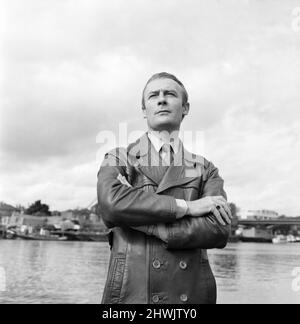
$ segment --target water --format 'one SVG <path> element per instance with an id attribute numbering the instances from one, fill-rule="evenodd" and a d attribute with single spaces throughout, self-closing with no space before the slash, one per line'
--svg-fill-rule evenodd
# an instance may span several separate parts
<path id="1" fill-rule="evenodd" d="M 0 267 L 4 268 L 6 273 L 6 292 L 0 292 L 0 303 L 100 303 L 101 292 L 104 284 L 108 259 L 108 248 L 105 244 L 82 242 L 60 242 L 9 240 L 0 240 Z"/>
<path id="2" fill-rule="evenodd" d="M 238 243 L 236 244 L 229 244 L 225 250 L 214 250 L 210 251 L 210 259 L 213 270 L 217 280 L 218 290 L 218 303 L 228 303 L 232 304 L 243 303 L 255 303 L 262 304 L 266 303 L 279 304 L 284 304 L 289 303 L 296 304 L 300 304 L 300 278 L 296 284 L 296 276 L 293 276 L 293 270 L 300 267 L 300 244 L 296 243 L 292 244 L 275 245 L 269 244 Z M 292 289 L 295 284 L 299 289 L 298 293 Z"/>
<path id="3" fill-rule="evenodd" d="M 11 240 L 0 240 L 0 304 L 5 303 L 100 303 L 106 277 L 109 254 L 109 249 L 106 243 L 75 242 L 55 242 Z M 237 243 L 239 244 L 229 244 L 225 250 L 213 250 L 209 252 L 212 268 L 216 276 L 218 288 L 218 303 L 300 303 L 300 292 L 293 291 L 292 283 L 295 278 L 292 274 L 293 269 L 300 266 L 300 244 L 278 245 Z M 6 281 L 2 278 L 5 269 Z"/>

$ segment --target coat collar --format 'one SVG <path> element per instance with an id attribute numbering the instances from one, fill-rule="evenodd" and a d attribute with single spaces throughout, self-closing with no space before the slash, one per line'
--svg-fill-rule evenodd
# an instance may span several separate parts
<path id="1" fill-rule="evenodd" d="M 189 183 L 201 176 L 204 163 L 204 158 L 195 154 L 191 153 L 184 148 L 182 141 L 181 140 L 177 154 L 174 154 L 174 162 L 167 170 L 163 178 L 160 182 L 153 175 L 152 168 L 159 166 L 159 155 L 158 153 L 149 139 L 147 133 L 146 133 L 134 143 L 128 147 L 129 151 L 128 153 L 132 162 L 134 162 L 134 166 L 140 170 L 143 174 L 153 181 L 154 184 L 158 186 L 156 193 L 160 193 L 172 187 L 174 187 Z"/>
<path id="2" fill-rule="evenodd" d="M 148 137 L 153 145 L 157 152 L 161 152 L 160 151 L 164 144 L 164 141 L 154 132 L 148 131 L 147 133 Z M 178 136 L 177 136 L 168 144 L 170 144 L 172 148 L 174 153 L 177 154 L 179 150 L 181 142 Z"/>

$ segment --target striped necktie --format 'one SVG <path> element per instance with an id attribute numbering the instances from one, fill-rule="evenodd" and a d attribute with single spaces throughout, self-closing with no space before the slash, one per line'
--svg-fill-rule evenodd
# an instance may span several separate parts
<path id="1" fill-rule="evenodd" d="M 174 155 L 172 146 L 169 144 L 164 144 L 161 149 L 160 151 L 160 155 L 163 162 L 163 166 L 169 166 L 173 163 L 174 159 Z"/>

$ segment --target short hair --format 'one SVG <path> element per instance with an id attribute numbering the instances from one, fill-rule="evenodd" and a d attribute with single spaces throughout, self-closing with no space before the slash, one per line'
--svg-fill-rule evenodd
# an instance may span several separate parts
<path id="1" fill-rule="evenodd" d="M 182 89 L 183 101 L 182 105 L 183 104 L 184 105 L 188 103 L 188 94 L 182 82 L 175 76 L 169 73 L 165 72 L 161 72 L 153 75 L 147 82 L 144 88 L 142 95 L 142 109 L 145 109 L 145 101 L 144 94 L 145 96 L 145 91 L 149 83 L 157 79 L 170 79 L 174 81 L 180 85 Z"/>

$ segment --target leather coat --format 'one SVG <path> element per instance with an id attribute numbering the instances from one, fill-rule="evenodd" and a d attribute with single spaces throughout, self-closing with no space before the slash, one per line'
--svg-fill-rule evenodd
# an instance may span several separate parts
<path id="1" fill-rule="evenodd" d="M 193 304 L 216 303 L 216 283 L 208 261 L 206 249 L 222 248 L 226 246 L 230 231 L 230 226 L 223 226 L 218 223 L 211 214 L 196 218 L 186 216 L 180 219 L 176 219 L 176 198 L 191 201 L 207 196 L 223 195 L 226 199 L 226 194 L 223 188 L 223 180 L 219 175 L 216 167 L 204 158 L 190 153 L 181 144 L 181 148 L 174 158 L 174 164 L 169 167 L 162 179 L 158 179 L 156 170 L 159 157 L 148 138 L 146 133 L 139 140 L 125 148 L 118 148 L 107 153 L 99 171 L 97 188 L 99 204 L 105 225 L 111 229 L 110 236 L 111 253 L 108 274 L 102 300 L 106 304 L 115 304 L 119 303 L 128 304 Z M 144 225 L 155 226 L 160 223 L 166 224 L 168 237 L 165 243 L 151 233 L 148 235 L 132 228 Z M 128 187 L 117 179 L 120 174 L 125 177 L 133 187 Z"/>

